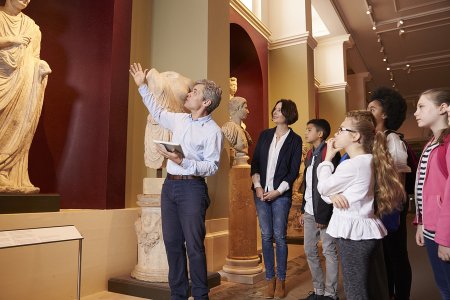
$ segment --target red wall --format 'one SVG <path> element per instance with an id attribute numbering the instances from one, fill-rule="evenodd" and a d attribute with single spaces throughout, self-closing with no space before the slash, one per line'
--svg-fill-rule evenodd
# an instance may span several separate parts
<path id="1" fill-rule="evenodd" d="M 124 208 L 126 144 L 129 60 L 131 29 L 131 14 L 132 2 L 127 0 L 72 0 L 68 1 L 54 0 L 45 1 L 32 1 L 25 11 L 40 27 L 42 32 L 41 59 L 46 60 L 52 69 L 48 82 L 41 119 L 30 151 L 29 166 L 30 177 L 33 184 L 41 188 L 41 193 L 61 193 L 61 208 Z"/>
<path id="2" fill-rule="evenodd" d="M 261 131 L 267 127 L 268 121 L 268 44 L 266 39 L 240 15 L 234 9 L 230 8 L 230 75 L 238 78 L 238 89 L 236 95 L 247 99 L 250 114 L 245 122 L 247 126 L 247 130 L 253 138 L 254 143 L 249 150 L 251 156 Z"/>

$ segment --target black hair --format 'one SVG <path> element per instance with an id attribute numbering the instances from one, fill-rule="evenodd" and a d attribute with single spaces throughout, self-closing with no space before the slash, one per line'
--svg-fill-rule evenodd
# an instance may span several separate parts
<path id="1" fill-rule="evenodd" d="M 307 122 L 307 125 L 311 124 L 315 127 L 317 131 L 322 131 L 323 134 L 322 139 L 322 140 L 326 140 L 330 134 L 331 130 L 331 129 L 330 125 L 328 121 L 324 119 L 311 119 L 311 120 Z"/>
<path id="2" fill-rule="evenodd" d="M 375 100 L 379 101 L 382 107 L 384 114 L 388 117 L 384 121 L 384 125 L 386 129 L 393 130 L 398 130 L 404 121 L 406 117 L 406 113 L 407 107 L 405 99 L 395 90 L 391 88 L 385 87 L 380 87 L 371 92 L 371 101 Z"/>
<path id="3" fill-rule="evenodd" d="M 282 114 L 286 119 L 287 124 L 290 125 L 294 123 L 298 120 L 298 113 L 296 105 L 292 100 L 288 99 L 280 99 L 275 105 L 272 110 L 272 116 L 277 104 L 281 102 L 282 103 L 281 112 Z"/>

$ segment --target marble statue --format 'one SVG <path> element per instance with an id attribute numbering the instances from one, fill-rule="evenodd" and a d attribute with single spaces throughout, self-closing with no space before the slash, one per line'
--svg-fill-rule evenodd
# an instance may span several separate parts
<path id="1" fill-rule="evenodd" d="M 16 193 L 20 194 L 31 193 L 38 193 L 40 189 L 31 184 L 28 173 L 28 161 L 29 151 L 38 123 L 42 108 L 44 95 L 48 77 L 52 71 L 46 61 L 40 59 L 41 31 L 32 19 L 21 12 L 29 4 L 30 0 L 6 0 L 4 6 L 0 6 L 0 193 Z"/>
<path id="2" fill-rule="evenodd" d="M 243 121 L 248 117 L 249 112 L 246 99 L 241 97 L 233 97 L 229 103 L 229 107 L 230 121 L 226 122 L 222 127 L 222 131 L 229 143 L 232 148 L 233 165 L 241 163 L 247 163 L 239 158 L 244 158 L 248 159 L 248 148 L 252 141 L 250 134 L 244 129 L 242 125 Z"/>
<path id="3" fill-rule="evenodd" d="M 234 97 L 237 91 L 237 78 L 235 77 L 231 77 L 230 79 L 229 77 L 230 91 L 230 100 Z"/>
<path id="4" fill-rule="evenodd" d="M 193 86 L 193 81 L 190 79 L 183 76 L 176 72 L 170 71 L 160 73 L 154 68 L 147 73 L 146 78 L 148 83 L 148 87 L 162 107 L 172 112 L 184 112 L 184 102 L 189 92 Z M 155 143 L 152 141 L 155 140 L 171 141 L 171 132 L 164 128 L 154 121 L 149 113 L 147 120 L 147 124 L 145 132 L 145 140 L 144 138 L 145 148 L 144 157 L 146 166 L 150 168 L 157 169 L 162 168 L 164 160 L 164 157 L 157 152 Z"/>

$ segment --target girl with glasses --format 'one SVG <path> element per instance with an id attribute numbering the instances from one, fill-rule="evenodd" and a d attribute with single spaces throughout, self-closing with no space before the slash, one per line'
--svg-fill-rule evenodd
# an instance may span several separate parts
<path id="1" fill-rule="evenodd" d="M 318 189 L 324 201 L 334 205 L 333 214 L 328 227 L 327 233 L 337 239 L 342 266 L 344 289 L 348 300 L 360 300 L 369 299 L 369 289 L 368 280 L 370 261 L 375 258 L 376 249 L 381 246 L 381 240 L 387 233 L 386 229 L 380 219 L 381 215 L 388 213 L 399 207 L 405 196 L 403 186 L 400 181 L 396 169 L 392 167 L 392 159 L 387 148 L 384 134 L 375 130 L 375 119 L 369 111 L 350 111 L 335 136 L 329 140 L 325 159 L 317 168 L 318 184 Z M 336 153 L 343 149 L 348 153 L 350 158 L 342 162 L 335 170 L 331 162 Z"/>

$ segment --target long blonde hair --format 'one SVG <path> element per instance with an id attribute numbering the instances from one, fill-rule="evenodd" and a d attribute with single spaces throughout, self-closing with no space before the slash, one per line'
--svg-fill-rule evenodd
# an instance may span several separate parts
<path id="1" fill-rule="evenodd" d="M 365 152 L 373 154 L 373 167 L 375 179 L 375 199 L 374 203 L 375 209 L 375 213 L 379 216 L 391 213 L 394 209 L 400 209 L 402 203 L 406 198 L 405 190 L 391 156 L 387 147 L 386 138 L 383 132 L 376 132 L 375 126 L 376 122 L 371 112 L 367 111 L 349 111 L 346 116 L 352 121 L 354 129 L 361 135 L 359 142 L 362 146 Z"/>

